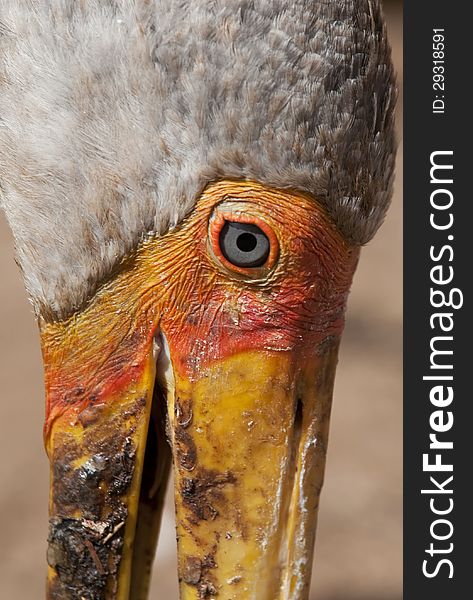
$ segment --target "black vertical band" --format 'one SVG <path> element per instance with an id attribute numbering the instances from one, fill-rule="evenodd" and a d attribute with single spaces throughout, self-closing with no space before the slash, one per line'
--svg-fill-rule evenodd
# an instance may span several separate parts
<path id="1" fill-rule="evenodd" d="M 473 396 L 468 374 L 473 372 L 473 356 L 470 283 L 473 261 L 473 195 L 466 181 L 473 176 L 473 135 L 472 56 L 473 26 L 466 14 L 467 5 L 459 2 L 406 0 L 404 7 L 404 274 L 404 366 L 405 370 L 404 465 L 404 600 L 447 600 L 462 599 L 471 595 L 473 523 L 472 512 L 473 498 L 469 483 L 473 481 Z"/>

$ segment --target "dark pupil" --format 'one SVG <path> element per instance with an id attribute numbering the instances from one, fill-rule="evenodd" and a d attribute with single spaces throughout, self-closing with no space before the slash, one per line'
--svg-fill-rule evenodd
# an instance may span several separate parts
<path id="1" fill-rule="evenodd" d="M 255 235 L 251 233 L 241 233 L 237 238 L 236 242 L 237 246 L 241 251 L 246 252 L 251 252 L 256 248 L 258 241 Z"/>
<path id="2" fill-rule="evenodd" d="M 220 233 L 219 241 L 221 250 L 226 259 L 234 265 L 240 267 L 258 267 L 263 265 L 268 258 L 270 247 L 269 239 L 261 229 L 256 225 L 252 224 L 226 221 Z"/>

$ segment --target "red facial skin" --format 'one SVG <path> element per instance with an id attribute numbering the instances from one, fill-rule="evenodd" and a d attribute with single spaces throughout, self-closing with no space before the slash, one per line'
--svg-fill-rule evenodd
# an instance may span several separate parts
<path id="1" fill-rule="evenodd" d="M 271 189 L 252 182 L 221 181 L 207 188 L 189 217 L 176 229 L 159 238 L 146 241 L 113 279 L 106 283 L 83 310 L 65 322 L 41 325 L 47 396 L 46 435 L 56 417 L 67 412 L 78 418 L 92 405 L 108 402 L 140 377 L 152 348 L 153 337 L 161 330 L 166 336 L 170 349 L 173 368 L 189 379 L 197 378 L 201 369 L 212 362 L 245 350 L 286 351 L 308 354 L 320 352 L 325 339 L 342 334 L 347 297 L 360 250 L 348 245 L 336 229 L 321 206 L 305 194 Z M 255 223 L 265 231 L 271 242 L 270 255 L 266 264 L 256 269 L 234 268 L 223 256 L 218 245 L 219 231 L 225 219 Z"/>

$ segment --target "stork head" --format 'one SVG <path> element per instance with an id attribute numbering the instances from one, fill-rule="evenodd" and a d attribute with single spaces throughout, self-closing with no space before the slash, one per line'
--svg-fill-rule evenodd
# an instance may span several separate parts
<path id="1" fill-rule="evenodd" d="M 304 600 L 308 594 L 319 496 L 323 480 L 333 382 L 346 302 L 361 247 L 377 231 L 389 203 L 394 158 L 393 117 L 395 90 L 390 54 L 377 0 L 216 2 L 57 0 L 3 5 L 0 14 L 0 195 L 16 241 L 17 256 L 40 326 L 46 381 L 45 444 L 51 464 L 48 599 L 145 600 L 170 463 L 174 468 L 180 591 L 182 599 Z"/>

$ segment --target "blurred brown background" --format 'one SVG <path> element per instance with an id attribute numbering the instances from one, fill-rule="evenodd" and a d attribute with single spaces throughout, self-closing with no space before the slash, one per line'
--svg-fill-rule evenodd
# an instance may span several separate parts
<path id="1" fill-rule="evenodd" d="M 402 495 L 401 305 L 402 287 L 401 209 L 402 151 L 400 147 L 393 206 L 378 236 L 363 251 L 351 296 L 336 382 L 326 477 L 320 510 L 311 600 L 398 600 L 402 598 Z M 36 326 L 14 261 L 10 235 L 2 215 L 0 221 L 0 387 L 2 397 L 0 407 L 0 600 L 41 600 L 44 596 L 45 562 L 47 523 L 48 467 L 42 443 L 43 399 L 41 358 Z M 177 600 L 177 589 L 172 498 L 169 494 L 150 599 Z M 402 83 L 402 26 L 401 3 L 384 2 L 400 87 Z M 403 118 L 399 102 L 398 127 Z"/>

